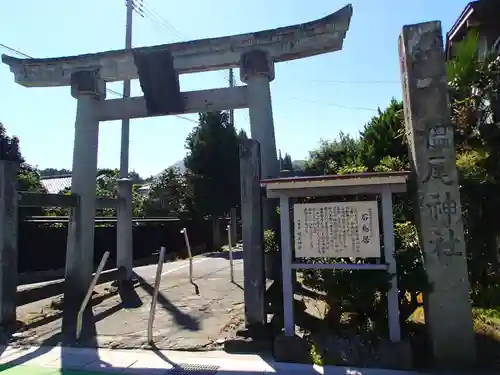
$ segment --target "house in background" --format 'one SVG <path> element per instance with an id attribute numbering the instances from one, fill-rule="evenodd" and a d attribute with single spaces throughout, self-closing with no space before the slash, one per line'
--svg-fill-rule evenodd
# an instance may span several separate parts
<path id="1" fill-rule="evenodd" d="M 41 177 L 40 181 L 42 185 L 49 194 L 58 194 L 63 190 L 71 187 L 71 183 L 72 179 L 71 174 L 67 174 L 69 175 L 65 175 L 51 176 Z"/>
<path id="2" fill-rule="evenodd" d="M 462 12 L 446 35 L 446 44 L 445 51 L 447 59 L 453 58 L 454 53 L 454 49 L 457 43 L 464 39 L 467 34 L 470 30 L 476 30 L 479 35 L 479 55 L 484 56 L 487 51 L 496 50 L 500 55 L 500 0 L 478 0 L 469 3 Z"/>
<path id="3" fill-rule="evenodd" d="M 71 188 L 72 178 L 72 174 L 65 174 L 63 175 L 47 176 L 43 176 L 39 179 L 42 185 L 49 194 L 59 194 L 62 190 Z M 96 182 L 103 178 L 107 177 L 104 175 L 100 175 L 96 177 Z"/>

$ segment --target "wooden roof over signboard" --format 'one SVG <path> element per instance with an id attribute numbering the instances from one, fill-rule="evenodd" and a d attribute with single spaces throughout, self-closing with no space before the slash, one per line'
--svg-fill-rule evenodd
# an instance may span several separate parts
<path id="1" fill-rule="evenodd" d="M 292 177 L 269 179 L 261 180 L 261 186 L 266 188 L 268 198 L 276 198 L 280 196 L 299 197 L 308 196 L 350 195 L 365 194 L 380 194 L 383 190 L 388 188 L 392 193 L 402 193 L 406 191 L 407 180 L 410 174 L 409 170 L 398 172 L 374 172 L 334 175 Z"/>

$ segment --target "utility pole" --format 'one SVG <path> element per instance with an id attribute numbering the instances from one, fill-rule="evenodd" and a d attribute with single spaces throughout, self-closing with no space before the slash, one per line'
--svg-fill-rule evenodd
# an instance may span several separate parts
<path id="1" fill-rule="evenodd" d="M 228 246 L 232 246 L 236 245 L 237 237 L 237 227 L 236 229 L 237 223 L 237 207 L 233 207 L 230 211 L 230 237 L 232 243 Z M 229 70 L 229 87 L 231 88 L 235 86 L 234 77 L 234 71 L 231 67 Z M 230 109 L 229 114 L 229 119 L 230 123 L 234 128 L 234 109 Z"/>
<path id="2" fill-rule="evenodd" d="M 122 119 L 121 136 L 120 159 L 120 168 L 118 186 L 118 195 L 120 199 L 117 211 L 117 267 L 119 270 L 119 277 L 122 281 L 129 280 L 132 276 L 133 253 L 132 230 L 132 181 L 128 178 L 129 174 L 130 118 Z M 132 25 L 134 5 L 134 0 L 126 0 L 126 16 L 125 49 L 132 49 Z M 126 98 L 130 97 L 131 92 L 131 81 L 128 79 L 123 82 L 123 97 Z"/>
<path id="3" fill-rule="evenodd" d="M 129 147 L 130 125 L 130 119 L 122 119 L 121 136 L 121 143 L 120 166 L 120 178 L 128 178 L 129 160 Z M 133 9 L 133 0 L 126 0 L 126 19 L 125 42 L 125 49 L 132 49 L 132 31 Z M 131 85 L 130 79 L 128 79 L 123 82 L 123 97 L 125 98 L 130 97 Z"/>
<path id="4" fill-rule="evenodd" d="M 231 87 L 231 88 L 235 86 L 234 81 L 234 73 L 233 68 L 230 68 L 229 71 L 229 87 Z M 230 122 L 234 127 L 234 109 L 230 109 L 229 114 Z"/>

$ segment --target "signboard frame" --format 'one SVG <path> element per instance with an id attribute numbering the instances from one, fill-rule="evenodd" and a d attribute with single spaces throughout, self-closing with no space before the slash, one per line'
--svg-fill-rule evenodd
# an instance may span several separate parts
<path id="1" fill-rule="evenodd" d="M 378 203 L 375 199 L 365 201 L 310 203 L 297 203 L 293 204 L 294 240 L 295 257 L 303 258 L 381 258 Z"/>
<path id="2" fill-rule="evenodd" d="M 281 254 L 284 320 L 284 332 L 287 337 L 295 335 L 293 288 L 296 282 L 295 270 L 302 269 L 361 270 L 378 270 L 386 272 L 391 275 L 390 287 L 387 294 L 389 338 L 392 342 L 399 342 L 401 338 L 401 331 L 399 317 L 399 303 L 396 260 L 394 255 L 395 251 L 393 211 L 392 195 L 396 193 L 405 193 L 409 172 L 383 172 L 381 173 L 365 173 L 361 174 L 300 177 L 270 179 L 261 181 L 261 186 L 265 186 L 267 198 L 278 198 L 280 203 Z M 290 209 L 292 204 L 298 198 L 311 197 L 360 196 L 380 197 L 382 237 L 384 256 L 384 264 L 378 259 L 378 263 L 361 264 L 357 263 L 309 263 L 293 262 L 293 215 Z"/>

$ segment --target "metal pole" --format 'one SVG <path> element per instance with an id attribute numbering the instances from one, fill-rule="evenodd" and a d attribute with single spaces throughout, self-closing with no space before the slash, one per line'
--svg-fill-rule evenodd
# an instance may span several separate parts
<path id="1" fill-rule="evenodd" d="M 232 68 L 230 69 L 229 70 L 229 87 L 234 87 L 234 72 Z M 233 127 L 234 125 L 234 109 L 231 109 L 229 111 L 230 123 Z"/>
<path id="2" fill-rule="evenodd" d="M 190 245 L 186 228 L 183 228 L 180 233 L 185 235 L 184 236 L 185 240 L 189 258 L 189 279 L 192 284 L 193 284 L 193 268 L 192 255 Z"/>
<path id="3" fill-rule="evenodd" d="M 122 119 L 121 136 L 121 143 L 120 166 L 120 178 L 128 178 L 129 160 L 129 147 L 130 119 Z M 132 49 L 132 31 L 133 9 L 133 0 L 127 0 L 126 5 L 127 5 L 126 20 L 125 47 L 125 49 Z M 131 81 L 128 79 L 123 81 L 123 97 L 125 98 L 130 97 L 131 85 Z"/>
<path id="4" fill-rule="evenodd" d="M 228 239 L 229 254 L 230 270 L 230 279 L 233 284 L 234 282 L 234 274 L 233 259 L 232 246 L 231 229 L 231 225 L 227 225 Z"/>
<path id="5" fill-rule="evenodd" d="M 165 247 L 161 247 L 159 257 L 156 276 L 154 289 L 151 304 L 149 317 L 148 321 L 147 334 L 148 343 L 153 345 L 153 326 L 155 315 L 157 299 L 158 294 L 160 285 L 164 260 L 165 252 Z"/>
<path id="6" fill-rule="evenodd" d="M 106 263 L 110 254 L 107 250 L 104 254 L 94 276 L 90 284 L 89 288 L 85 297 L 81 305 L 77 315 L 76 339 L 78 340 L 81 334 L 82 326 L 82 321 L 83 313 L 91 297 L 92 292 Z"/>
<path id="7" fill-rule="evenodd" d="M 125 279 L 130 279 L 132 271 L 133 246 L 132 233 L 132 184 L 127 180 L 129 173 L 130 118 L 122 118 L 120 153 L 120 166 L 119 177 L 122 182 L 118 184 L 118 191 L 119 195 L 122 199 L 117 209 L 117 264 L 118 268 L 125 268 L 126 272 Z M 127 10 L 126 17 L 125 48 L 128 50 L 132 48 L 132 25 L 134 0 L 126 0 Z M 131 91 L 131 81 L 128 79 L 123 81 L 123 98 L 130 97 Z"/>

